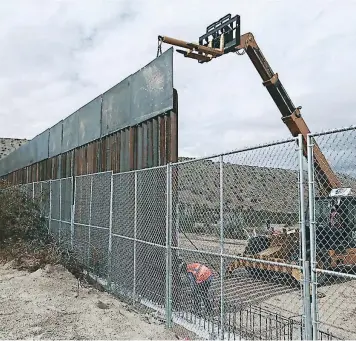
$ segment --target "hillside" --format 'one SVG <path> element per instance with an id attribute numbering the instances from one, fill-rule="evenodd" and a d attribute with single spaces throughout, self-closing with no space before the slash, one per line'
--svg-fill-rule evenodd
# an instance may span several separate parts
<path id="1" fill-rule="evenodd" d="M 279 168 L 260 167 L 225 163 L 223 168 L 224 180 L 224 211 L 234 210 L 249 211 L 265 211 L 298 214 L 298 200 L 299 196 L 298 181 L 298 171 Z M 190 207 L 203 207 L 214 210 L 219 209 L 219 181 L 220 170 L 219 163 L 208 160 L 203 160 L 190 163 L 186 163 L 178 166 L 178 173 L 179 203 L 187 209 Z M 356 179 L 341 174 L 337 174 L 344 186 L 350 186 L 356 189 Z M 305 171 L 305 182 L 304 186 L 306 199 L 308 194 L 307 181 L 307 174 Z M 188 158 L 180 158 L 180 161 L 188 160 Z"/>
<path id="2" fill-rule="evenodd" d="M 28 141 L 25 139 L 5 138 L 0 138 L 0 159 L 3 158 L 18 148 L 22 145 Z"/>

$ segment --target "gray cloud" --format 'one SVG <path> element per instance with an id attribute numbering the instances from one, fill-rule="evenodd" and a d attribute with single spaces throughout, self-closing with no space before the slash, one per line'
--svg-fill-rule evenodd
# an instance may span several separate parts
<path id="1" fill-rule="evenodd" d="M 279 73 L 281 80 L 296 105 L 302 105 L 304 117 L 312 131 L 354 124 L 354 91 L 356 83 L 356 70 L 353 66 L 356 55 L 356 25 L 352 17 L 356 4 L 352 1 L 329 1 L 267 2 L 223 1 L 217 13 L 216 6 L 206 6 L 206 2 L 182 0 L 178 3 L 168 3 L 162 0 L 105 2 L 79 1 L 44 2 L 29 1 L 3 2 L 0 6 L 0 38 L 2 42 L 0 53 L 0 84 L 1 116 L 0 136 L 25 137 L 30 138 L 56 123 L 154 58 L 159 34 L 196 42 L 206 26 L 228 12 L 241 14 L 243 32 L 252 31 L 275 72 Z M 247 56 L 231 54 L 204 65 L 175 54 L 174 82 L 179 94 L 179 149 L 180 155 L 201 156 L 290 137 L 289 131 L 282 122 L 278 111 Z"/>

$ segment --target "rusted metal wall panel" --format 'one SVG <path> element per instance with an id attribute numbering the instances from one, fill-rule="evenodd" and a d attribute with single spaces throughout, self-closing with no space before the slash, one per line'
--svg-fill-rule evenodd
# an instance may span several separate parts
<path id="1" fill-rule="evenodd" d="M 22 163 L 23 167 L 13 172 L 17 158 L 15 154 L 8 158 L 6 163 L 0 163 L 0 176 L 8 173 L 7 179 L 26 179 L 26 181 L 37 181 L 110 170 L 119 172 L 156 166 L 177 161 L 178 136 L 177 131 L 177 93 L 173 87 L 172 49 L 163 54 L 138 72 L 84 106 L 67 118 L 46 131 L 33 140 L 34 153 L 20 146 L 18 156 Z M 42 141 L 48 140 L 47 146 Z M 37 158 L 41 162 L 34 162 Z M 47 154 L 48 158 L 43 160 Z"/>
<path id="2" fill-rule="evenodd" d="M 108 170 L 112 170 L 116 173 L 135 169 L 139 169 L 166 164 L 168 162 L 176 162 L 178 157 L 178 133 L 177 129 L 178 117 L 175 112 L 172 111 L 159 117 L 134 127 L 122 130 L 69 152 L 64 153 L 31 165 L 18 170 L 11 174 L 16 174 L 16 178 L 27 179 L 26 181 L 38 181 L 85 174 Z M 11 153 L 7 158 L 10 169 L 16 161 L 16 155 Z"/>

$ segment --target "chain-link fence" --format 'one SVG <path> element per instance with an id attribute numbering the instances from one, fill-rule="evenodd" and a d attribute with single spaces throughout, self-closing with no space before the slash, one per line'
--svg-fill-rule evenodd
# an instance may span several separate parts
<path id="1" fill-rule="evenodd" d="M 354 223 L 356 201 L 351 194 L 356 185 L 352 143 L 356 142 L 356 130 L 350 129 L 337 132 L 309 136 L 306 142 L 301 136 L 289 140 L 242 150 L 209 158 L 186 160 L 166 166 L 115 174 L 106 172 L 25 185 L 26 192 L 34 198 L 40 193 L 41 205 L 50 230 L 60 244 L 72 249 L 78 260 L 112 292 L 134 305 L 152 309 L 164 319 L 168 328 L 178 324 L 204 338 L 237 339 L 348 339 L 356 337 L 353 301 L 356 284 L 353 269 L 356 258 Z M 342 187 L 352 188 L 338 191 Z"/>
<path id="2" fill-rule="evenodd" d="M 311 275 L 313 283 L 312 292 L 313 300 L 312 311 L 315 330 L 328 330 L 344 339 L 356 339 L 356 305 L 355 301 L 356 291 L 356 200 L 355 192 L 356 188 L 356 128 L 349 128 L 335 131 L 311 135 L 308 140 L 309 174 L 309 187 L 310 195 L 309 204 L 312 208 L 310 213 L 312 269 Z M 327 165 L 324 160 L 320 160 L 317 149 L 318 147 L 322 150 L 327 160 Z M 330 183 L 334 183 L 331 189 Z M 330 171 L 327 166 L 331 166 Z"/>
<path id="3" fill-rule="evenodd" d="M 208 281 L 197 284 L 193 277 L 185 281 L 185 287 L 181 282 L 173 283 L 173 289 L 177 294 L 172 297 L 180 302 L 177 306 L 177 314 L 193 324 L 199 325 L 204 324 L 211 335 L 228 338 L 283 339 L 303 339 L 303 297 L 303 265 L 301 258 L 300 228 L 301 226 L 300 199 L 301 192 L 299 184 L 304 173 L 300 171 L 300 153 L 296 138 L 284 142 L 244 150 L 208 159 L 187 161 L 173 166 L 172 171 L 176 173 L 177 206 L 173 213 L 176 217 L 176 228 L 178 236 L 178 245 L 176 249 L 187 270 L 192 271 L 199 267 L 198 263 L 207 266 L 205 278 L 212 274 Z"/>

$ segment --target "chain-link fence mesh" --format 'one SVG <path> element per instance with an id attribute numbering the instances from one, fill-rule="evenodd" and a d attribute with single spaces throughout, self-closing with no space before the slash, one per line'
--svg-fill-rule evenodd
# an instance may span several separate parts
<path id="1" fill-rule="evenodd" d="M 83 176 L 79 176 L 75 178 L 74 220 L 73 243 L 73 250 L 76 256 L 84 266 L 89 267 L 90 265 L 89 261 L 90 253 L 90 240 L 89 238 L 90 234 L 91 212 L 92 190 L 93 175 L 85 175 Z"/>
<path id="2" fill-rule="evenodd" d="M 220 207 L 219 184 L 219 158 L 189 162 L 179 163 L 172 166 L 172 256 L 172 300 L 173 316 L 183 322 L 183 324 L 202 328 L 210 335 L 216 334 L 220 328 L 219 320 L 220 302 L 218 297 L 220 293 L 219 286 L 220 266 L 219 228 L 215 226 L 219 218 Z M 206 274 L 203 281 L 197 282 L 190 271 L 198 269 L 201 265 Z M 179 262 L 176 261 L 175 256 L 179 256 Z"/>
<path id="3" fill-rule="evenodd" d="M 51 198 L 50 195 L 51 185 L 50 181 L 45 181 L 41 182 L 41 211 L 45 218 L 48 219 L 49 219 L 50 215 L 50 202 Z"/>
<path id="4" fill-rule="evenodd" d="M 137 178 L 136 195 L 137 200 L 136 221 L 136 236 L 137 240 L 136 249 L 136 294 L 146 298 L 155 303 L 163 307 L 165 303 L 166 281 L 166 252 L 167 208 L 167 167 L 159 167 L 136 173 Z"/>
<path id="5" fill-rule="evenodd" d="M 72 223 L 71 225 L 73 202 L 73 178 L 64 178 L 60 180 L 60 236 L 59 240 L 62 247 L 69 249 L 71 248 L 71 229 Z"/>
<path id="6" fill-rule="evenodd" d="M 227 338 L 239 336 L 267 339 L 271 336 L 293 334 L 294 339 L 301 339 L 303 309 L 302 308 L 302 273 L 300 231 L 300 151 L 295 139 L 285 142 L 238 152 L 210 159 L 187 161 L 173 166 L 173 191 L 177 189 L 178 197 L 173 212 L 175 223 L 172 227 L 178 237 L 176 252 L 187 267 L 192 267 L 188 274 L 192 282 L 192 287 L 199 291 L 199 283 L 190 275 L 201 265 L 206 267 L 207 277 L 211 270 L 212 277 L 209 290 L 214 292 L 214 305 L 205 314 L 203 298 L 201 302 L 202 306 L 191 312 L 187 299 L 194 305 L 197 294 L 192 297 L 184 294 L 179 296 L 182 284 L 179 277 L 173 283 L 173 299 L 184 300 L 177 304 L 177 314 L 190 316 L 187 321 L 191 323 L 195 319 L 202 319 L 208 321 L 210 334 L 221 333 L 222 326 Z M 273 321 L 262 323 L 261 321 L 273 315 Z M 240 328 L 236 321 L 237 315 L 241 321 Z M 292 319 L 290 324 L 282 322 Z M 250 314 L 250 322 L 245 315 Z M 302 177 L 306 176 L 306 172 L 302 172 Z M 303 194 L 303 201 L 308 198 Z M 186 308 L 183 313 L 180 307 Z"/>
<path id="7" fill-rule="evenodd" d="M 356 144 L 356 128 L 352 128 L 333 132 L 313 135 L 309 141 L 309 153 L 313 162 L 312 175 L 315 185 L 309 184 L 314 192 L 312 198 L 315 217 L 312 231 L 315 253 L 315 263 L 313 267 L 316 283 L 314 287 L 315 309 L 314 319 L 320 330 L 328 329 L 334 334 L 344 339 L 356 339 L 356 306 L 353 302 L 356 294 L 356 198 L 355 194 L 356 186 L 356 170 L 355 166 L 356 154 L 355 150 Z M 320 155 L 320 150 L 324 154 L 325 160 Z"/>
<path id="8" fill-rule="evenodd" d="M 135 273 L 136 271 L 136 240 L 135 242 L 137 216 L 136 213 L 137 202 L 136 197 L 137 175 L 133 172 L 118 174 L 113 175 L 112 232 L 111 269 L 111 279 L 114 285 L 116 294 L 129 298 L 131 302 L 134 300 L 136 281 Z"/>
<path id="9" fill-rule="evenodd" d="M 60 240 L 61 218 L 61 211 L 60 207 L 61 203 L 61 181 L 62 180 L 58 179 L 56 180 L 52 180 L 50 185 L 51 201 L 51 212 L 50 229 L 50 233 L 54 236 L 55 240 L 59 242 Z"/>
<path id="10" fill-rule="evenodd" d="M 355 337 L 353 298 L 356 290 L 354 270 L 356 255 L 354 219 L 356 207 L 353 193 L 356 188 L 356 173 L 353 166 L 355 130 L 349 130 L 317 135 L 309 139 L 309 147 L 301 144 L 301 137 L 277 143 L 198 160 L 187 160 L 167 166 L 116 174 L 105 172 L 25 185 L 21 188 L 31 197 L 39 201 L 43 216 L 49 220 L 49 229 L 59 243 L 72 249 L 76 257 L 89 271 L 106 282 L 111 290 L 135 305 L 142 304 L 163 314 L 169 327 L 172 321 L 204 337 L 232 339 L 300 339 L 313 332 L 316 339 L 347 339 Z M 339 187 L 346 187 L 352 190 L 335 191 Z"/>
<path id="11" fill-rule="evenodd" d="M 247 337 L 254 335 L 260 339 L 278 338 L 288 332 L 295 339 L 301 339 L 301 320 L 304 313 L 302 308 L 303 290 L 300 234 L 300 177 L 299 150 L 295 139 L 287 142 L 247 150 L 222 157 L 222 175 L 224 243 L 224 251 L 228 256 L 224 258 L 227 278 L 224 284 L 224 299 L 227 318 L 236 311 L 247 312 L 251 308 L 254 315 L 261 310 L 262 318 L 267 320 L 254 325 L 253 317 L 250 325 L 240 331 Z M 293 317 L 292 326 L 284 322 Z"/>
<path id="12" fill-rule="evenodd" d="M 106 278 L 108 275 L 109 266 L 108 261 L 109 261 L 108 256 L 109 240 L 111 216 L 111 184 L 112 172 L 106 172 L 104 173 L 94 174 L 92 178 L 91 187 L 90 219 L 89 238 L 89 266 L 94 273 L 102 278 Z"/>

